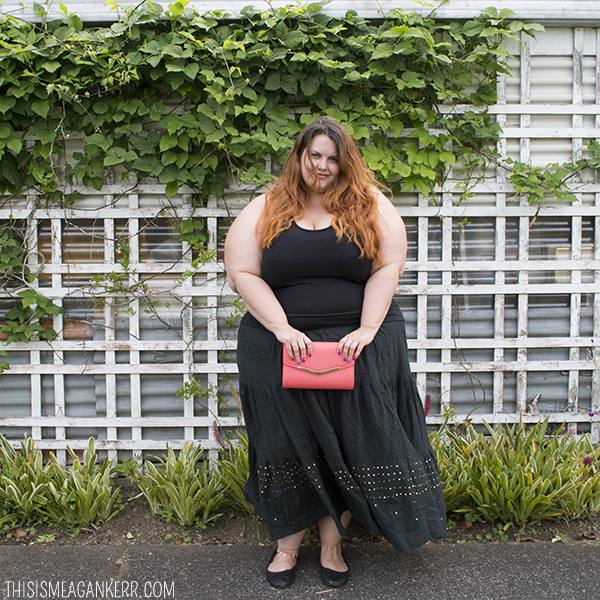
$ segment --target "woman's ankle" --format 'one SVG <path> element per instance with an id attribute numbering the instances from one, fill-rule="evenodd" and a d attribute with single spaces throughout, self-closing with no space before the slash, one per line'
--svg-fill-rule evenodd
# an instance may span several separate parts
<path id="1" fill-rule="evenodd" d="M 298 551 L 289 551 L 283 550 L 278 547 L 267 569 L 272 572 L 276 572 L 285 571 L 293 568 L 296 564 L 298 555 Z"/>
<path id="2" fill-rule="evenodd" d="M 320 562 L 323 567 L 334 570 L 339 572 L 343 572 L 347 570 L 347 566 L 344 559 L 342 551 L 342 546 L 341 542 L 339 544 L 323 546 L 321 548 Z"/>

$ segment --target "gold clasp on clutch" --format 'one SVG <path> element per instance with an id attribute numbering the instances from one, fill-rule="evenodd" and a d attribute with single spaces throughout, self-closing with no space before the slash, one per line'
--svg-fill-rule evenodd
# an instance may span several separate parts
<path id="1" fill-rule="evenodd" d="M 297 366 L 298 370 L 300 370 L 311 373 L 316 375 L 320 375 L 325 374 L 339 370 L 341 370 L 341 367 L 334 367 L 326 370 L 320 371 L 318 371 L 304 367 L 300 366 Z"/>

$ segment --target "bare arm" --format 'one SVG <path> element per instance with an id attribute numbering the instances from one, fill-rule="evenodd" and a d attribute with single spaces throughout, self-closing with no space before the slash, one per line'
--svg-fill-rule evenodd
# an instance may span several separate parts
<path id="1" fill-rule="evenodd" d="M 290 357 L 299 362 L 312 352 L 312 342 L 306 335 L 290 326 L 284 311 L 269 285 L 262 279 L 261 272 L 262 250 L 256 235 L 256 225 L 264 207 L 264 196 L 259 196 L 244 208 L 231 226 L 225 242 L 225 263 L 230 287 L 241 296 L 250 313 L 285 345 Z"/>
<path id="2" fill-rule="evenodd" d="M 372 342 L 387 313 L 399 279 L 404 270 L 407 246 L 406 233 L 403 221 L 389 200 L 380 194 L 378 205 L 379 215 L 379 225 L 382 235 L 382 246 L 381 261 L 375 265 L 365 288 L 360 327 L 341 339 L 338 348 L 347 360 L 358 357 L 365 346 Z"/>

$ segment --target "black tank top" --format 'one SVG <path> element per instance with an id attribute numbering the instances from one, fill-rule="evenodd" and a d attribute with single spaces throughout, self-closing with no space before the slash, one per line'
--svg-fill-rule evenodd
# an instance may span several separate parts
<path id="1" fill-rule="evenodd" d="M 281 233 L 263 254 L 261 269 L 262 278 L 269 284 L 284 310 L 292 327 L 302 330 L 331 325 L 359 325 L 361 316 L 365 285 L 371 274 L 372 262 L 369 258 L 360 258 L 360 248 L 345 237 L 338 243 L 333 226 L 317 230 L 304 229 L 293 222 L 290 228 Z M 402 314 L 396 303 L 392 302 L 386 320 L 403 320 Z"/>

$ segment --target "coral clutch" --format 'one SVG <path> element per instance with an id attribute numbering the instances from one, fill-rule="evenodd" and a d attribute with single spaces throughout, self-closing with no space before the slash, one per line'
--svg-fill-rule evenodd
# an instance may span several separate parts
<path id="1" fill-rule="evenodd" d="M 328 389 L 349 390 L 354 388 L 355 361 L 344 361 L 342 356 L 337 353 L 338 342 L 313 342 L 312 355 L 306 358 L 305 362 L 298 363 L 290 359 L 284 345 L 283 350 L 283 369 L 282 384 L 283 388 L 310 389 Z"/>

